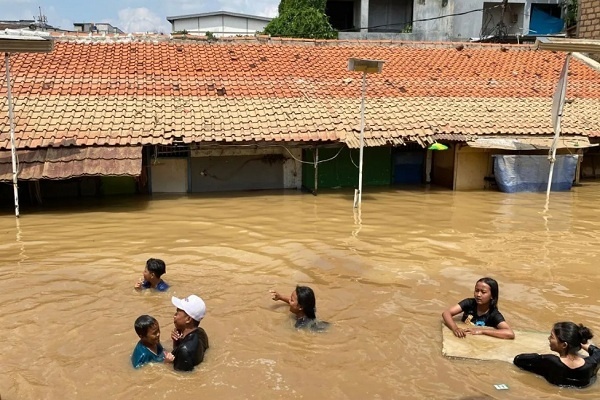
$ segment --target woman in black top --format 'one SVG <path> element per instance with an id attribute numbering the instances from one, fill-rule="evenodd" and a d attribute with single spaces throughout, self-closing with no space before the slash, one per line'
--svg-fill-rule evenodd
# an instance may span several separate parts
<path id="1" fill-rule="evenodd" d="M 581 324 L 577 325 L 572 322 L 561 322 L 555 324 L 548 339 L 551 350 L 557 352 L 558 356 L 551 354 L 521 354 L 516 356 L 513 362 L 518 367 L 542 376 L 551 384 L 563 386 L 585 387 L 594 382 L 600 365 L 600 349 L 587 342 L 593 337 L 593 333 L 586 327 Z M 584 358 L 577 354 L 582 348 L 590 355 Z"/>

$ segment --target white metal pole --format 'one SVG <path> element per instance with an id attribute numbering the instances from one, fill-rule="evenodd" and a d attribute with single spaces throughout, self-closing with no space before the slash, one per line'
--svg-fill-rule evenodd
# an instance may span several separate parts
<path id="1" fill-rule="evenodd" d="M 567 53 L 557 88 L 554 96 L 553 103 L 557 101 L 557 104 L 553 104 L 553 119 L 554 135 L 549 158 L 550 164 L 546 196 L 546 207 L 548 207 L 553 175 L 553 171 L 556 158 L 556 154 L 561 128 L 561 119 L 563 111 L 566 94 L 568 78 L 568 72 L 570 57 L 570 53 Z"/>
<path id="2" fill-rule="evenodd" d="M 361 208 L 362 196 L 362 188 L 363 162 L 364 140 L 365 116 L 365 107 L 366 85 L 366 76 L 367 74 L 365 70 L 363 73 L 362 87 L 361 106 L 361 124 L 360 131 L 359 168 L 358 196 L 358 201 L 355 205 L 355 207 Z"/>
<path id="3" fill-rule="evenodd" d="M 556 156 L 557 147 L 557 143 L 553 143 L 558 140 L 555 139 L 553 142 L 552 147 L 550 158 L 550 166 L 548 180 L 547 190 L 546 195 L 547 195 L 547 199 L 548 201 L 550 195 L 553 176 L 553 172 Z M 559 115 L 556 121 L 558 132 L 560 132 L 560 124 L 561 116 Z"/>
<path id="4" fill-rule="evenodd" d="M 6 78 L 7 84 L 7 93 L 9 114 L 10 136 L 11 147 L 13 187 L 14 195 L 15 211 L 15 215 L 18 219 L 19 215 L 18 183 L 18 174 L 17 167 L 15 143 L 14 120 L 12 100 L 11 90 L 10 71 L 10 63 L 9 61 L 10 57 L 9 53 L 5 53 Z"/>

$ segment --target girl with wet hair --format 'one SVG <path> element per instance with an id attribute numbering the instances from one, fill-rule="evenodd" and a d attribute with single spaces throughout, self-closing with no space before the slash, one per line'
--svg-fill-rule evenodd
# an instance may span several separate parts
<path id="1" fill-rule="evenodd" d="M 497 306 L 499 297 L 499 289 L 497 281 L 489 277 L 485 277 L 478 280 L 475 286 L 473 298 L 467 298 L 452 306 L 443 311 L 442 318 L 445 325 L 453 332 L 456 337 L 465 338 L 467 334 L 474 335 L 483 335 L 506 339 L 514 339 L 515 334 L 499 311 Z M 461 321 L 469 325 L 467 328 L 462 328 L 457 325 L 452 317 L 462 313 Z M 497 329 L 485 329 L 484 326 L 496 328 Z"/>
<path id="2" fill-rule="evenodd" d="M 270 292 L 273 300 L 275 301 L 279 300 L 289 304 L 289 311 L 296 316 L 295 328 L 300 329 L 309 329 L 313 331 L 322 331 L 327 329 L 329 323 L 324 321 L 319 321 L 316 316 L 316 299 L 313 291 L 310 287 L 298 285 L 289 297 L 282 295 L 276 291 L 272 290 Z"/>
<path id="3" fill-rule="evenodd" d="M 304 286 L 297 286 L 295 290 L 299 307 L 308 319 L 316 319 L 316 301 L 315 296 L 313 291 L 310 287 Z"/>
<path id="4" fill-rule="evenodd" d="M 561 386 L 584 387 L 594 383 L 600 364 L 600 349 L 588 342 L 593 336 L 592 331 L 581 324 L 578 325 L 572 322 L 559 322 L 554 325 L 548 338 L 550 350 L 557 352 L 558 356 L 551 354 L 540 355 L 535 353 L 517 355 L 512 362 L 520 368 L 544 377 L 549 383 Z M 584 358 L 579 354 L 580 350 L 586 351 L 589 356 Z"/>

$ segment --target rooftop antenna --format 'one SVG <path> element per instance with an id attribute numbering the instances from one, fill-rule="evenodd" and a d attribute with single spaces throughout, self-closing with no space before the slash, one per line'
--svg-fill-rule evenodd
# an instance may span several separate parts
<path id="1" fill-rule="evenodd" d="M 39 16 L 34 18 L 39 26 L 45 26 L 47 23 L 47 18 L 42 12 L 41 5 L 39 8 Z"/>

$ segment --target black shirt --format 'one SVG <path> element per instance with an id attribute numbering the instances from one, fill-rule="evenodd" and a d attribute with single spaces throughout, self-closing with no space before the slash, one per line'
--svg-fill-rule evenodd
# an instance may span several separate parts
<path id="1" fill-rule="evenodd" d="M 203 328 L 198 327 L 178 342 L 172 352 L 174 356 L 174 369 L 182 371 L 192 371 L 194 367 L 202 362 L 204 357 L 204 353 L 209 347 L 207 335 Z"/>
<path id="2" fill-rule="evenodd" d="M 306 329 L 317 332 L 321 332 L 327 330 L 329 323 L 327 322 L 309 318 L 305 316 L 296 320 L 295 325 L 295 329 Z"/>
<path id="3" fill-rule="evenodd" d="M 589 357 L 584 358 L 584 365 L 578 368 L 570 368 L 562 362 L 558 356 L 551 354 L 540 355 L 535 353 L 518 355 L 514 358 L 513 363 L 520 368 L 539 375 L 543 377 L 550 383 L 556 385 L 565 386 L 584 387 L 589 385 L 595 381 L 600 364 L 600 349 L 590 344 L 588 351 Z"/>
<path id="4" fill-rule="evenodd" d="M 477 304 L 475 298 L 467 298 L 458 303 L 462 310 L 463 314 L 461 321 L 465 322 L 470 315 L 472 316 L 471 323 L 477 326 L 488 326 L 496 328 L 501 322 L 505 321 L 504 317 L 497 309 L 489 310 L 485 314 L 481 315 L 477 315 Z"/>

